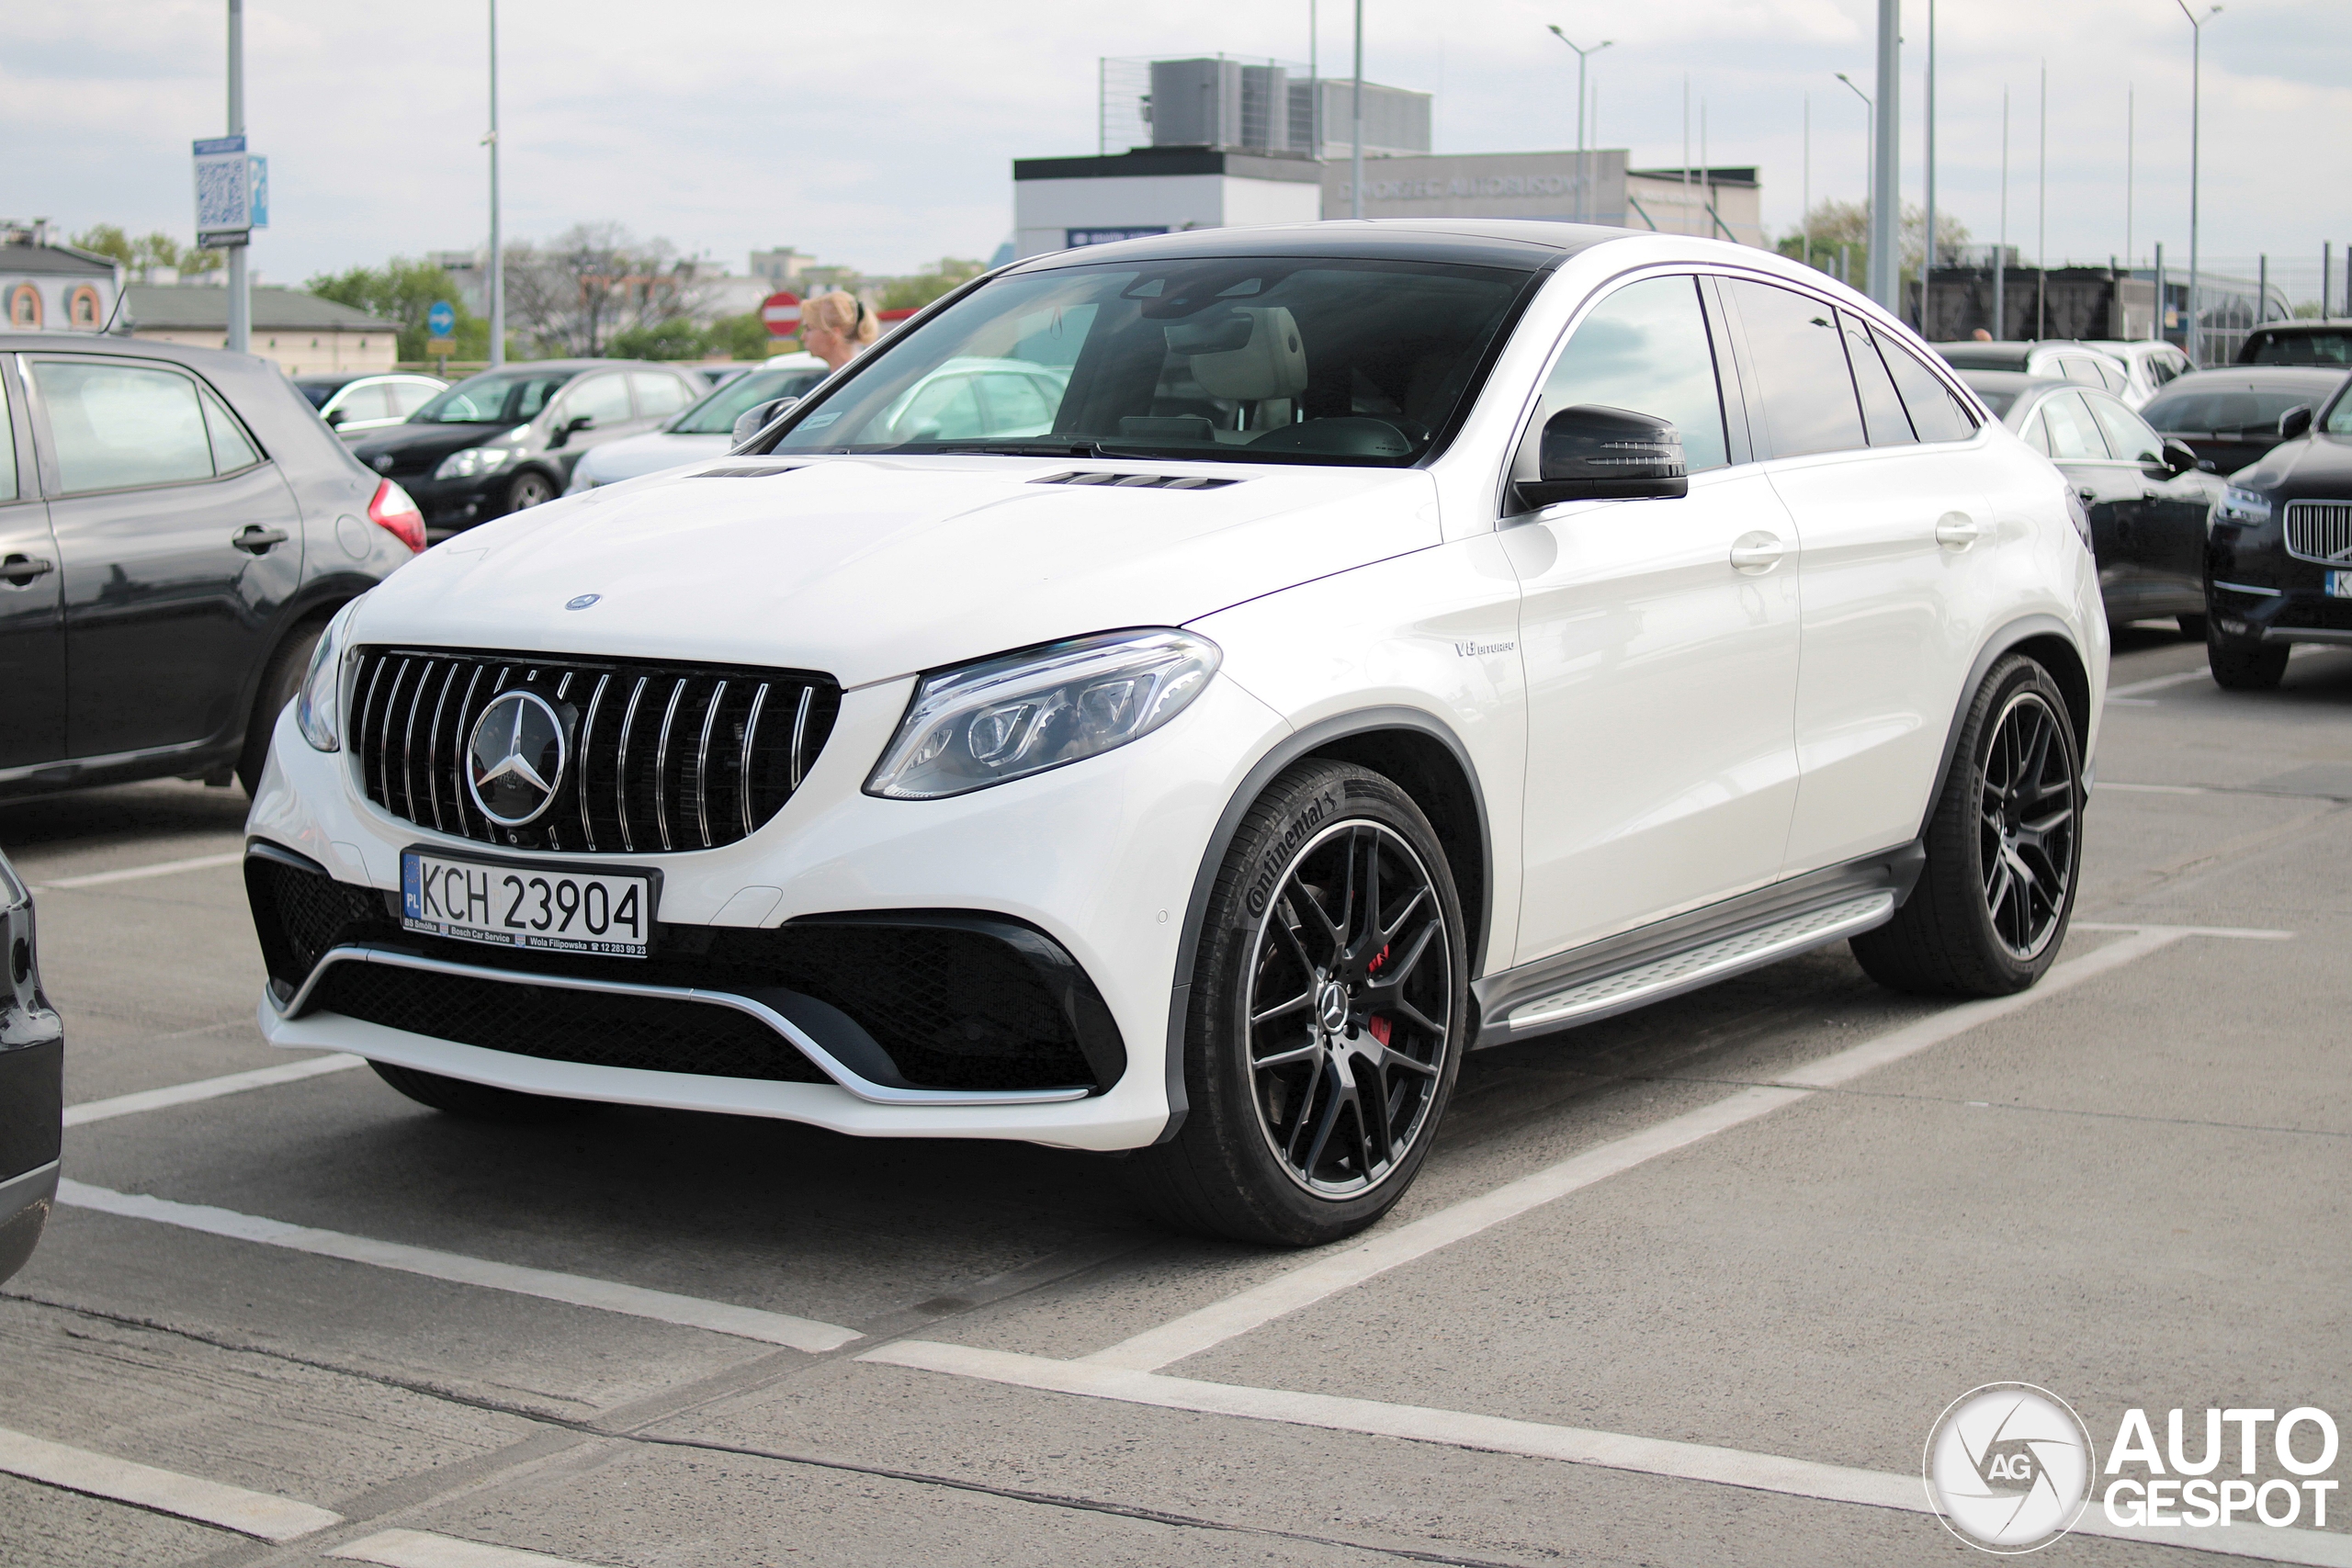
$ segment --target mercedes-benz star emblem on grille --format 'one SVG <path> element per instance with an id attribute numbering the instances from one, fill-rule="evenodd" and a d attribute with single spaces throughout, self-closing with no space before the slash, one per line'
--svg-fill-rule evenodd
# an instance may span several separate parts
<path id="1" fill-rule="evenodd" d="M 601 594 L 593 592 L 579 594 L 567 602 L 564 608 L 571 611 L 583 610 L 599 602 Z"/>
<path id="2" fill-rule="evenodd" d="M 487 706 L 477 720 L 469 743 L 468 782 L 471 798 L 488 819 L 503 827 L 520 827 L 536 819 L 551 806 L 566 768 L 567 747 L 562 722 L 554 708 L 536 693 L 517 689 L 501 694 Z"/>

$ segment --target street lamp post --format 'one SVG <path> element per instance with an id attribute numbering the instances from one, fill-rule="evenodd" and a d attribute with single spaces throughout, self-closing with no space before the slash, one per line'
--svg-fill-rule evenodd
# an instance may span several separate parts
<path id="1" fill-rule="evenodd" d="M 1934 0 L 1928 0 L 1927 15 L 1928 32 L 1925 90 L 1924 152 L 1924 184 L 1925 226 L 1920 312 L 1917 324 L 1924 336 L 1929 334 L 1932 276 L 1938 262 L 1936 190 L 1936 41 Z"/>
<path id="2" fill-rule="evenodd" d="M 230 351 L 242 354 L 250 352 L 251 304 L 248 235 L 229 245 L 227 252 L 226 346 Z M 234 139 L 245 134 L 243 83 L 243 0 L 228 0 L 227 135 Z"/>
<path id="3" fill-rule="evenodd" d="M 1352 103 L 1353 141 L 1351 161 L 1351 217 L 1360 220 L 1363 217 L 1363 0 L 1355 0 L 1354 9 L 1353 73 Z"/>
<path id="4" fill-rule="evenodd" d="M 2199 222 L 2200 118 L 2201 115 L 2201 28 L 2223 8 L 2215 3 L 2200 16 L 2190 10 L 2185 0 L 2175 0 L 2192 27 L 2192 118 L 2188 305 L 2187 350 L 2193 366 L 2201 366 L 2201 327 L 2199 295 Z"/>
<path id="5" fill-rule="evenodd" d="M 1874 119 L 1871 268 L 1871 296 L 1888 312 L 1900 312 L 1900 0 L 1879 0 Z"/>
<path id="6" fill-rule="evenodd" d="M 505 363 L 502 217 L 500 185 L 500 149 L 498 125 L 497 0 L 489 0 L 489 130 L 483 141 L 489 150 L 490 197 L 489 254 L 486 285 L 489 328 L 488 364 L 493 368 Z"/>
<path id="7" fill-rule="evenodd" d="M 1848 86 L 1862 103 L 1866 116 L 1866 196 L 1864 204 L 1866 219 L 1865 243 L 1874 243 L 1876 234 L 1875 202 L 1877 179 L 1876 108 L 1871 96 L 1864 92 L 1844 72 L 1836 73 L 1837 79 Z M 1870 293 L 1869 281 L 1875 274 L 1876 263 L 1874 259 L 1868 264 L 1864 292 Z"/>
<path id="8" fill-rule="evenodd" d="M 1589 57 L 1612 45 L 1613 40 L 1605 39 L 1589 49 L 1574 43 L 1557 25 L 1550 25 L 1547 29 L 1577 54 L 1578 62 L 1577 129 L 1577 141 L 1578 185 L 1576 213 L 1577 221 L 1585 221 L 1589 212 L 1589 177 L 1586 129 L 1587 73 Z"/>

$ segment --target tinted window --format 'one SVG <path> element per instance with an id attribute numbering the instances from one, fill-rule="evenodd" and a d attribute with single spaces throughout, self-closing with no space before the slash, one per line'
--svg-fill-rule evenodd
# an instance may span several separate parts
<path id="1" fill-rule="evenodd" d="M 658 373 L 632 372 L 629 378 L 635 392 L 639 417 L 652 418 L 667 416 L 687 406 L 694 400 L 684 382 L 673 377 Z"/>
<path id="2" fill-rule="evenodd" d="M 2107 459 L 2110 455 L 2078 392 L 2064 392 L 2052 395 L 2042 402 L 2038 417 L 2047 429 L 2047 453 L 2056 460 Z"/>
<path id="3" fill-rule="evenodd" d="M 1434 262 L 1248 256 L 1148 260 L 1061 266 L 995 278 L 914 327 L 893 332 L 796 418 L 775 450 L 952 449 L 954 442 L 1091 444 L 1115 454 L 1394 466 L 1411 463 L 1432 446 L 1476 393 L 1487 355 L 1532 277 L 1507 268 Z M 936 378 L 963 368 L 1023 371 L 1065 387 L 1046 435 L 950 435 L 946 409 L 913 411 L 914 399 Z"/>
<path id="4" fill-rule="evenodd" d="M 1861 447 L 1866 445 L 1863 423 L 1832 309 L 1791 290 L 1745 280 L 1728 282 L 1756 366 L 1771 456 L 1782 457 Z"/>
<path id="5" fill-rule="evenodd" d="M 187 378 L 170 371 L 109 364 L 36 362 L 33 372 L 54 441 L 63 490 L 69 493 L 208 479 L 214 473 L 211 448 L 195 385 Z"/>
<path id="6" fill-rule="evenodd" d="M 205 421 L 209 437 L 215 471 L 223 474 L 233 472 L 260 461 L 262 457 L 236 419 L 209 389 L 201 394 Z"/>
<path id="7" fill-rule="evenodd" d="M 519 423 L 535 416 L 571 377 L 571 372 L 524 371 L 486 373 L 458 383 L 432 400 L 413 417 L 420 422 L 459 423 Z"/>
<path id="8" fill-rule="evenodd" d="M 1973 434 L 1976 423 L 1965 405 L 1928 367 L 1886 333 L 1873 329 L 1872 337 L 1903 400 L 1919 440 L 1929 443 L 1965 440 Z M 2007 400 L 1996 407 L 1996 413 L 2006 413 L 2007 405 Z"/>
<path id="9" fill-rule="evenodd" d="M 737 419 L 758 404 L 776 399 L 804 395 L 830 372 L 820 367 L 752 371 L 730 380 L 710 394 L 672 427 L 674 434 L 729 434 Z"/>
<path id="10" fill-rule="evenodd" d="M 592 420 L 591 429 L 630 420 L 631 409 L 626 380 L 619 373 L 592 376 L 578 383 L 565 397 L 561 417 L 566 423 L 584 416 Z"/>
<path id="11" fill-rule="evenodd" d="M 1841 310 L 1838 316 L 1850 366 L 1860 396 L 1869 442 L 1873 447 L 1914 444 L 1917 438 L 1893 381 L 1877 351 L 1865 322 Z"/>
<path id="12" fill-rule="evenodd" d="M 2162 438 L 2137 414 L 2112 397 L 2086 394 L 2085 399 L 2105 435 L 2108 446 L 2115 456 L 2145 464 L 2162 465 Z"/>
<path id="13" fill-rule="evenodd" d="M 1572 405 L 1595 405 L 1623 409 L 1672 421 L 1682 437 L 1688 470 L 1697 472 L 1727 465 L 1723 409 L 1713 354 L 1695 277 L 1668 276 L 1629 285 L 1602 299 L 1578 326 L 1544 383 L 1539 421 Z"/>

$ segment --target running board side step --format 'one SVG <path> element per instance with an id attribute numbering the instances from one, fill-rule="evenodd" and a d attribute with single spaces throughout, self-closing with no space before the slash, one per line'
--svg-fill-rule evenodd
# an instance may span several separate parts
<path id="1" fill-rule="evenodd" d="M 1872 929 L 1891 919 L 1898 900 L 1895 890 L 1879 889 L 1808 909 L 1516 1003 L 1486 1025 L 1476 1044 L 1491 1045 L 1606 1017 L 1689 991 Z"/>

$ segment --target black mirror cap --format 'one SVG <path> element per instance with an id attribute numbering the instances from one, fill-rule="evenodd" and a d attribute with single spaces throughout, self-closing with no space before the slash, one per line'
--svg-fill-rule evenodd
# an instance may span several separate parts
<path id="1" fill-rule="evenodd" d="M 1555 412 L 1544 423 L 1540 439 L 1539 479 L 1516 486 L 1524 503 L 1537 508 L 1574 500 L 1600 499 L 1679 498 L 1688 494 L 1687 463 L 1679 434 L 1671 422 L 1638 412 L 1597 405 L 1576 405 Z"/>
<path id="2" fill-rule="evenodd" d="M 2187 472 L 2199 468 L 2200 461 L 2193 448 L 2185 442 L 2176 437 L 2166 437 L 2163 443 L 2163 455 L 2165 465 L 2175 473 Z"/>
<path id="3" fill-rule="evenodd" d="M 2281 440 L 2292 440 L 2308 434 L 2313 423 L 2313 410 L 2308 405 L 2296 405 L 2285 411 L 2279 417 L 2278 428 Z"/>

